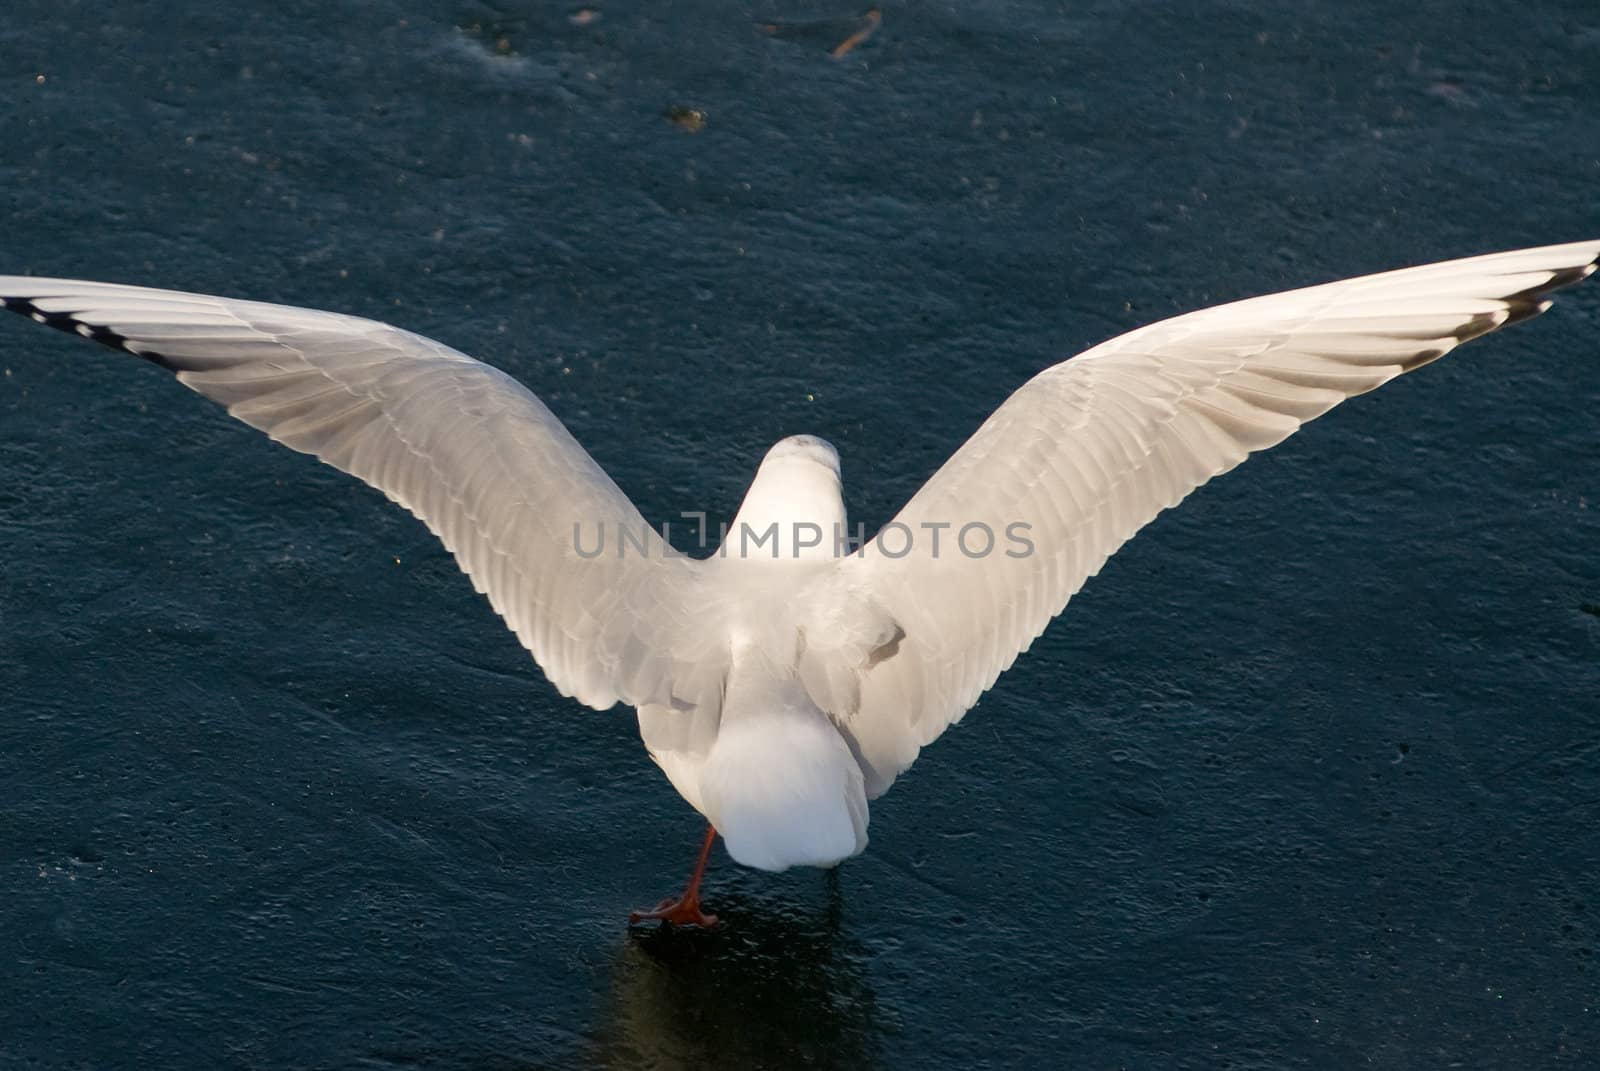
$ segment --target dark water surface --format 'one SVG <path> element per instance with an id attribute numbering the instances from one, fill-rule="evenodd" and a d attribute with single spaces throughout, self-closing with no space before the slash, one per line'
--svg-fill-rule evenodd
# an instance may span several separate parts
<path id="1" fill-rule="evenodd" d="M 681 882 L 702 827 L 644 755 L 631 719 L 561 700 L 423 527 L 347 477 L 271 445 L 141 363 L 8 319 L 0 337 L 0 1066 L 26 1068 L 1446 1067 L 1596 1066 L 1600 1044 L 1600 286 L 1353 404 L 1166 514 L 1111 563 L 997 688 L 873 809 L 872 850 L 832 874 L 747 872 L 718 855 L 708 897 L 729 924 L 713 935 L 629 935 L 623 917 Z M 1413 262 L 1600 234 L 1600 7 L 1591 0 L 1453 3 L 967 3 L 885 7 L 879 33 L 838 61 L 829 55 L 864 7 L 688 2 L 564 6 L 522 2 L 181 4 L 11 0 L 0 26 L 0 271 L 85 276 L 313 305 L 393 320 L 499 364 L 538 391 L 652 519 L 696 508 L 727 518 L 767 444 L 804 430 L 840 446 L 853 515 L 879 525 L 1006 394 L 1039 368 L 1117 331 L 1199 305 Z"/>

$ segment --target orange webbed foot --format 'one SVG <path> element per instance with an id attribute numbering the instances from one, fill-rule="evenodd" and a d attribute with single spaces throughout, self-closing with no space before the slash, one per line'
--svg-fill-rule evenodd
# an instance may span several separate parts
<path id="1" fill-rule="evenodd" d="M 698 896 L 687 896 L 674 899 L 663 900 L 655 909 L 648 911 L 635 911 L 630 914 L 630 925 L 646 921 L 657 921 L 676 926 L 692 926 L 709 929 L 717 924 L 717 916 L 702 912 Z"/>

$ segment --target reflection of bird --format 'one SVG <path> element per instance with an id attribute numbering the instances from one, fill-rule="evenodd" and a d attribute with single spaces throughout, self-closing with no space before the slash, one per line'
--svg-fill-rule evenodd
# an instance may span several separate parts
<path id="1" fill-rule="evenodd" d="M 926 745 L 966 711 L 1116 549 L 1161 510 L 1338 403 L 1448 352 L 1461 342 L 1544 311 L 1546 293 L 1593 272 L 1600 241 L 1454 261 L 1264 297 L 1189 314 L 1125 334 L 1042 372 L 1012 395 L 867 546 L 845 554 L 839 460 L 829 443 L 804 435 L 781 440 L 765 456 L 718 554 L 700 562 L 677 555 L 541 402 L 509 377 L 431 340 L 369 320 L 257 303 L 88 282 L 0 277 L 5 307 L 151 360 L 276 440 L 362 478 L 416 514 L 438 535 L 562 692 L 601 710 L 621 701 L 637 708 L 643 741 L 681 795 L 712 822 L 686 894 L 642 916 L 705 924 L 697 889 L 716 832 L 736 861 L 764 869 L 833 864 L 865 849 L 869 807 Z"/>
<path id="2" fill-rule="evenodd" d="M 820 911 L 792 902 L 764 906 L 744 899 L 737 890 L 724 891 L 721 913 L 726 925 L 713 934 L 688 934 L 668 928 L 637 933 L 621 944 L 611 972 L 610 995 L 582 1062 L 594 1067 L 677 1069 L 753 1068 L 779 1066 L 861 1068 L 881 1065 L 877 1050 L 882 1033 L 894 1023 L 894 1009 L 879 1007 L 871 982 L 872 950 L 860 943 L 843 923 L 835 884 L 830 882 L 828 907 Z"/>

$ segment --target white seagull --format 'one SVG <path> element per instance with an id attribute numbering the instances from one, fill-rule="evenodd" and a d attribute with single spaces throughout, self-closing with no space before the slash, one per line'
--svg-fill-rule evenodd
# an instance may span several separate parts
<path id="1" fill-rule="evenodd" d="M 353 316 L 173 291 L 60 279 L 0 276 L 0 301 L 10 310 L 147 359 L 273 439 L 364 480 L 419 517 L 443 542 L 562 694 L 601 711 L 621 702 L 636 708 L 643 743 L 679 793 L 711 823 L 684 895 L 633 917 L 709 926 L 698 888 L 717 833 L 736 862 L 774 872 L 795 865 L 832 866 L 867 847 L 868 808 L 927 745 L 963 715 L 1117 549 L 1162 510 L 1339 403 L 1444 355 L 1463 342 L 1546 310 L 1548 293 L 1594 272 L 1600 240 L 1475 257 L 1341 281 L 1197 311 L 1132 331 L 1042 371 L 1011 395 L 872 540 L 854 551 L 844 542 L 840 463 L 833 446 L 811 435 L 782 438 L 765 456 L 719 551 L 703 561 L 676 554 L 536 395 L 502 372 L 415 333 Z"/>

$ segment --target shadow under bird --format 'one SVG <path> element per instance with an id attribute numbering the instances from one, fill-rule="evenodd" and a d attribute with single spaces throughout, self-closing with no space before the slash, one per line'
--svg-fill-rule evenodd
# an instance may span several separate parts
<path id="1" fill-rule="evenodd" d="M 709 926 L 698 889 L 716 835 L 738 863 L 767 870 L 833 865 L 866 849 L 869 804 L 988 689 L 1118 547 L 1166 507 L 1345 400 L 1447 354 L 1461 343 L 1546 310 L 1548 293 L 1594 273 L 1600 240 L 1500 253 L 1346 280 L 1197 311 L 1125 333 L 1041 372 L 1011 395 L 872 540 L 853 552 L 836 537 L 845 526 L 839 457 L 830 444 L 811 435 L 781 439 L 764 457 L 719 553 L 700 561 L 675 553 L 538 397 L 502 372 L 415 333 L 351 316 L 211 296 L 72 280 L 0 276 L 0 300 L 7 309 L 146 359 L 272 438 L 364 480 L 419 517 L 442 541 L 562 693 L 598 710 L 622 703 L 636 708 L 643 743 L 676 789 L 710 824 L 685 893 L 633 918 Z"/>

